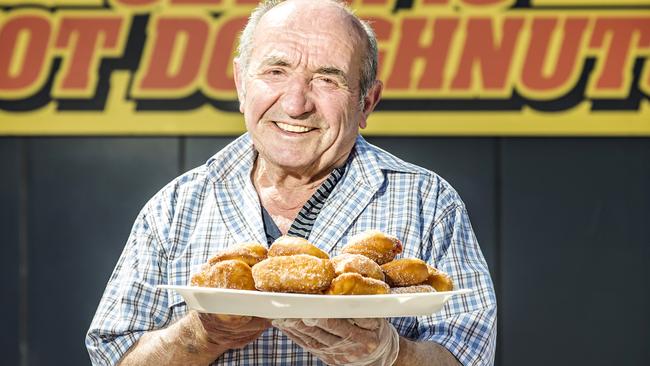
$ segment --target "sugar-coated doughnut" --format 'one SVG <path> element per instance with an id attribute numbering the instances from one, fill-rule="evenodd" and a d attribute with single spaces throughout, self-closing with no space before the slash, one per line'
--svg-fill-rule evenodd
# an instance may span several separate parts
<path id="1" fill-rule="evenodd" d="M 401 287 L 421 284 L 426 281 L 429 276 L 428 268 L 425 262 L 416 258 L 400 258 L 384 264 L 381 267 L 386 277 L 386 282 L 392 287 Z"/>
<path id="2" fill-rule="evenodd" d="M 377 280 L 384 281 L 385 277 L 381 267 L 376 262 L 365 256 L 358 254 L 351 254 L 346 253 L 330 258 L 336 274 L 336 275 L 340 275 L 344 273 L 357 273 L 365 277 L 373 278 Z"/>
<path id="3" fill-rule="evenodd" d="M 363 255 L 373 260 L 380 265 L 392 261 L 396 255 L 402 252 L 403 248 L 401 241 L 397 237 L 386 234 L 376 230 L 369 230 L 353 236 L 341 250 L 342 253 L 355 254 Z"/>
<path id="4" fill-rule="evenodd" d="M 254 242 L 239 243 L 219 251 L 204 264 L 200 271 L 191 277 L 190 284 L 196 286 L 292 293 L 346 295 L 392 294 L 445 291 L 453 290 L 453 284 L 449 275 L 440 271 L 417 258 L 394 258 L 403 251 L 403 245 L 399 239 L 376 230 L 369 230 L 353 236 L 341 250 L 341 254 L 329 259 L 329 255 L 302 237 L 281 236 L 267 249 L 264 245 Z"/>
<path id="5" fill-rule="evenodd" d="M 332 265 L 328 259 L 322 259 L 311 255 L 301 254 L 287 256 L 278 256 L 270 257 L 253 266 L 252 273 L 256 288 L 261 291 L 282 292 L 316 294 L 321 293 L 328 288 L 335 275 Z"/>
<path id="6" fill-rule="evenodd" d="M 314 256 L 323 259 L 329 259 L 329 255 L 314 245 L 304 238 L 285 235 L 275 240 L 270 247 L 268 251 L 268 257 L 283 256 L 287 256 L 299 254 L 305 254 Z"/>
<path id="7" fill-rule="evenodd" d="M 252 274 L 251 267 L 246 263 L 240 260 L 223 260 L 211 265 L 209 264 L 205 265 L 199 273 L 193 275 L 190 282 L 192 286 L 210 287 L 249 290 L 255 290 L 255 285 Z"/>
<path id="8" fill-rule="evenodd" d="M 415 293 L 419 293 L 436 292 L 435 288 L 429 285 L 425 284 L 421 285 L 417 285 L 402 287 L 393 287 L 390 289 L 390 293 L 392 294 Z"/>
<path id="9" fill-rule="evenodd" d="M 250 266 L 254 265 L 267 257 L 267 248 L 262 244 L 255 242 L 247 242 L 236 244 L 219 251 L 218 253 L 209 259 L 208 264 L 214 264 L 220 261 L 235 259 L 240 260 L 246 263 Z"/>
<path id="10" fill-rule="evenodd" d="M 384 282 L 373 278 L 365 277 L 357 273 L 344 273 L 334 278 L 326 294 L 333 295 L 365 295 L 388 294 L 390 290 L 389 286 Z"/>
<path id="11" fill-rule="evenodd" d="M 426 283 L 433 287 L 438 291 L 449 291 L 453 290 L 453 283 L 449 275 L 427 264 L 428 272 L 428 277 Z"/>

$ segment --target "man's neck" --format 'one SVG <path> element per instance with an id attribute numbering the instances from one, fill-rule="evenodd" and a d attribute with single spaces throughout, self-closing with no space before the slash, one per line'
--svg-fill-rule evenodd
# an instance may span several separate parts
<path id="1" fill-rule="evenodd" d="M 335 168 L 335 166 L 329 167 L 314 174 L 301 174 L 295 171 L 287 171 L 268 163 L 262 158 L 258 156 L 254 165 L 251 178 L 260 199 L 262 205 L 272 217 L 280 230 L 283 234 L 287 233 L 297 215 L 305 204 L 323 182 Z"/>
<path id="2" fill-rule="evenodd" d="M 253 168 L 252 179 L 262 205 L 271 216 L 278 227 L 283 234 L 287 233 L 296 216 L 318 187 L 327 176 L 325 173 L 322 177 L 315 177 L 303 176 L 289 173 L 273 167 L 262 159 L 258 157 Z"/>
<path id="3" fill-rule="evenodd" d="M 314 190 L 327 178 L 334 168 L 343 164 L 338 162 L 334 165 L 320 168 L 314 167 L 299 169 L 288 169 L 274 165 L 258 155 L 253 167 L 252 176 L 255 186 L 274 187 L 289 193 L 296 191 Z"/>

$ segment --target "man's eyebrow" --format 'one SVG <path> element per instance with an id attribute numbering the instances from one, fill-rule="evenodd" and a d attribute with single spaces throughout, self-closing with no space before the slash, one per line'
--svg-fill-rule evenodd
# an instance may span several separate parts
<path id="1" fill-rule="evenodd" d="M 284 58 L 280 56 L 272 56 L 274 55 L 266 57 L 260 62 L 260 66 L 264 67 L 269 66 L 279 66 L 286 67 L 290 66 L 290 63 Z"/>
<path id="2" fill-rule="evenodd" d="M 335 76 L 343 81 L 347 84 L 347 77 L 346 73 L 342 70 L 336 67 L 332 66 L 325 66 L 317 69 L 315 73 L 320 74 L 326 75 Z"/>

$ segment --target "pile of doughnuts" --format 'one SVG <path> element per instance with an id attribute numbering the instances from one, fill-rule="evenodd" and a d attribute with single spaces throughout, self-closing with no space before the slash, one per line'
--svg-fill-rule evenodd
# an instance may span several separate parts
<path id="1" fill-rule="evenodd" d="M 194 286 L 309 294 L 348 295 L 361 295 L 445 291 L 453 289 L 452 281 L 448 275 L 416 258 L 394 258 L 404 250 L 399 238 L 374 230 L 370 230 L 353 236 L 337 256 L 330 258 L 329 255 L 305 239 L 299 237 L 283 236 L 274 241 L 268 249 L 261 244 L 252 242 L 238 244 L 225 249 L 216 254 L 202 267 L 200 271 L 192 276 L 190 284 Z"/>

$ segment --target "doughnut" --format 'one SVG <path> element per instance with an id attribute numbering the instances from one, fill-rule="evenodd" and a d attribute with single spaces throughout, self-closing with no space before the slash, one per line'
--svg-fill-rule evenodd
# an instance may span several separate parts
<path id="1" fill-rule="evenodd" d="M 388 235 L 376 230 L 369 230 L 353 236 L 342 249 L 342 253 L 363 255 L 373 260 L 380 265 L 392 261 L 396 255 L 402 252 L 403 248 L 401 241 L 396 237 Z"/>
<path id="2" fill-rule="evenodd" d="M 270 247 L 268 251 L 268 257 L 287 256 L 298 254 L 305 254 L 314 256 L 323 259 L 329 259 L 329 255 L 305 239 L 300 237 L 295 237 L 284 235 L 275 240 Z"/>
<path id="3" fill-rule="evenodd" d="M 211 272 L 210 271 L 211 265 L 208 263 L 201 265 L 200 271 L 192 275 L 190 282 L 190 286 L 209 287 L 214 287 L 209 284 Z"/>
<path id="4" fill-rule="evenodd" d="M 404 287 L 394 287 L 390 289 L 390 293 L 393 294 L 416 293 L 419 293 L 436 292 L 435 288 L 429 285 L 425 284 L 421 285 L 416 285 Z"/>
<path id="5" fill-rule="evenodd" d="M 204 265 L 200 272 L 192 276 L 191 281 L 192 286 L 210 287 L 249 290 L 255 290 L 255 285 L 250 266 L 241 260 L 224 260 L 211 265 Z"/>
<path id="6" fill-rule="evenodd" d="M 391 291 L 389 287 L 385 282 L 373 278 L 365 277 L 357 273 L 343 273 L 338 276 L 332 281 L 330 287 L 325 293 L 329 295 L 364 295 L 387 294 Z"/>
<path id="7" fill-rule="evenodd" d="M 386 282 L 392 287 L 401 287 L 421 284 L 427 280 L 429 276 L 428 268 L 425 262 L 419 259 L 413 258 L 400 258 L 382 265 L 381 267 L 386 277 Z"/>
<path id="8" fill-rule="evenodd" d="M 365 277 L 373 278 L 382 281 L 386 280 L 384 274 L 380 266 L 375 262 L 369 258 L 359 254 L 341 254 L 334 257 L 330 260 L 334 268 L 336 275 L 340 275 L 344 273 L 357 273 Z"/>
<path id="9" fill-rule="evenodd" d="M 256 288 L 261 291 L 317 294 L 321 293 L 328 288 L 332 280 L 335 276 L 334 270 L 329 260 L 325 259 L 321 259 L 311 255 L 301 254 L 287 256 L 278 256 L 270 257 L 253 266 L 252 273 Z"/>
<path id="10" fill-rule="evenodd" d="M 209 259 L 208 264 L 214 264 L 220 261 L 226 260 L 237 259 L 246 263 L 250 266 L 254 265 L 267 257 L 267 248 L 262 244 L 255 242 L 246 242 L 233 245 L 220 251 L 215 255 Z"/>
<path id="11" fill-rule="evenodd" d="M 428 272 L 428 277 L 426 283 L 433 287 L 438 291 L 449 291 L 453 290 L 453 283 L 449 275 L 427 264 Z"/>

